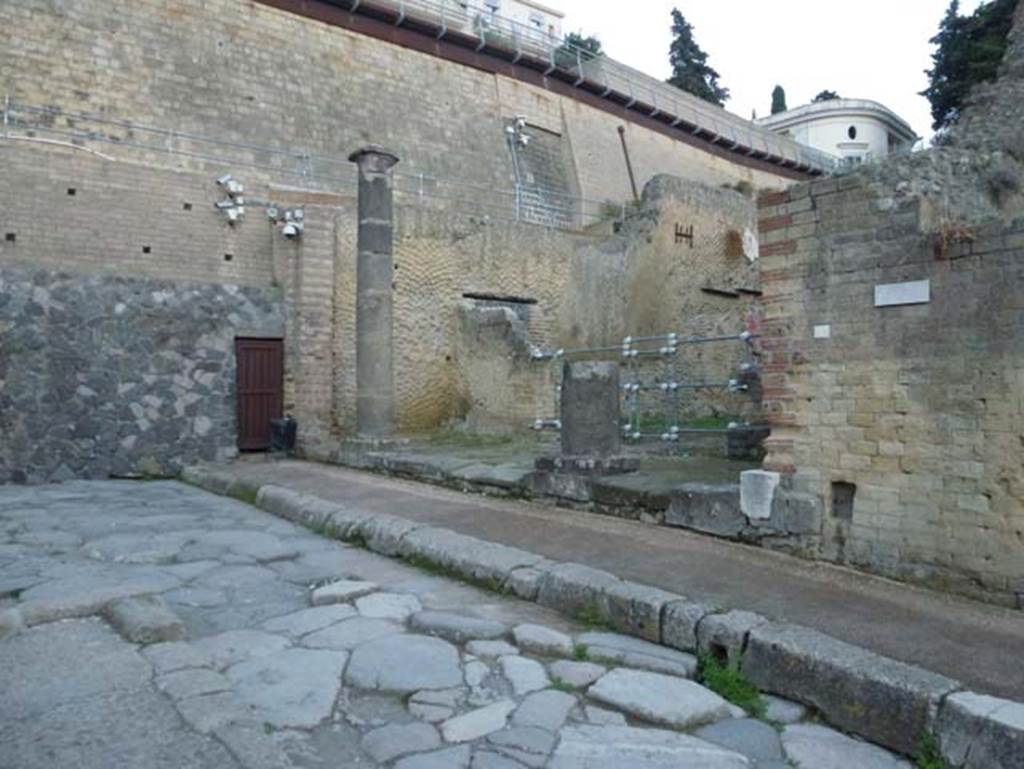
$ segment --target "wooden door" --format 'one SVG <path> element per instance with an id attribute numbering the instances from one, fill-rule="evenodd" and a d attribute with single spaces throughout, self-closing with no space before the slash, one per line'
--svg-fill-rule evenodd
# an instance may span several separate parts
<path id="1" fill-rule="evenodd" d="M 283 414 L 283 340 L 277 339 L 237 338 L 235 342 L 238 440 L 238 448 L 243 451 L 256 451 L 269 449 L 271 445 L 271 420 L 281 418 Z"/>

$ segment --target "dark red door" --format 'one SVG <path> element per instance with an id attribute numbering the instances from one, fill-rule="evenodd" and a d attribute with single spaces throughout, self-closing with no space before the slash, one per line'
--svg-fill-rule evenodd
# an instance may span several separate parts
<path id="1" fill-rule="evenodd" d="M 238 417 L 238 448 L 243 451 L 267 450 L 271 445 L 271 420 L 283 417 L 283 341 L 279 339 L 265 339 L 237 338 L 235 344 L 237 373 L 236 382 Z"/>

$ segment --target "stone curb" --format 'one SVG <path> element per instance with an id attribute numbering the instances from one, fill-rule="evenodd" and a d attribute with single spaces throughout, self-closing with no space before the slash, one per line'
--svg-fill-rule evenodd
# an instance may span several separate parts
<path id="1" fill-rule="evenodd" d="M 802 626 L 775 622 L 749 611 L 728 611 L 650 586 L 621 579 L 610 573 L 576 563 L 555 563 L 535 554 L 390 515 L 362 513 L 330 501 L 274 485 L 254 486 L 214 467 L 186 467 L 181 480 L 211 492 L 237 497 L 273 514 L 341 540 L 358 543 L 379 554 L 403 558 L 415 564 L 442 569 L 453 576 L 532 601 L 575 617 L 605 622 L 617 631 L 686 652 L 708 653 L 742 663 L 744 673 L 761 689 L 816 708 L 830 724 L 907 755 L 915 754 L 926 734 L 934 734 L 943 754 L 955 769 L 983 769 L 996 765 L 1009 769 L 1024 769 L 1024 704 L 965 692 L 959 682 L 879 655 Z M 991 756 L 1004 762 L 993 765 Z"/>

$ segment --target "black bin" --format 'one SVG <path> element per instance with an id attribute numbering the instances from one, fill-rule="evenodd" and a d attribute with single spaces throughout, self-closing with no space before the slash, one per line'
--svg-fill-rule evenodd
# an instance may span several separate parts
<path id="1" fill-rule="evenodd" d="M 285 452 L 290 453 L 294 450 L 296 439 L 297 427 L 297 423 L 290 415 L 283 418 L 271 420 L 271 449 L 276 452 Z"/>

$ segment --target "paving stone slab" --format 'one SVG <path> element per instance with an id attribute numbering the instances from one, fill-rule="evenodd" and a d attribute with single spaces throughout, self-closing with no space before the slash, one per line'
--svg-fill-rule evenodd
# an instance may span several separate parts
<path id="1" fill-rule="evenodd" d="M 588 657 L 594 660 L 683 677 L 692 677 L 696 670 L 697 660 L 693 655 L 636 638 L 613 633 L 591 632 L 577 636 L 577 643 L 586 647 Z"/>
<path id="2" fill-rule="evenodd" d="M 390 620 L 356 617 L 303 636 L 300 642 L 304 647 L 340 650 L 351 650 L 373 641 L 404 632 L 403 626 Z"/>
<path id="3" fill-rule="evenodd" d="M 519 649 L 505 641 L 497 640 L 473 640 L 466 644 L 466 651 L 470 654 L 477 657 L 487 659 L 496 659 L 503 656 L 519 654 Z"/>
<path id="4" fill-rule="evenodd" d="M 542 664 L 532 659 L 516 655 L 499 658 L 499 666 L 504 677 L 510 683 L 515 694 L 520 696 L 546 688 L 550 685 L 550 680 Z"/>
<path id="5" fill-rule="evenodd" d="M 345 680 L 349 685 L 364 689 L 406 693 L 426 689 L 445 689 L 460 686 L 464 680 L 457 649 L 446 641 L 432 637 L 405 634 L 387 636 L 360 646 L 354 650 L 345 673 Z"/>
<path id="6" fill-rule="evenodd" d="M 860 734 L 877 743 L 908 755 L 916 752 L 921 734 L 930 728 L 931 718 L 943 697 L 961 688 L 957 682 L 939 675 L 889 659 L 806 628 L 794 625 L 774 623 L 753 628 L 749 633 L 747 649 L 743 658 L 743 671 L 760 689 L 812 705 L 833 725 Z"/>
<path id="7" fill-rule="evenodd" d="M 549 764 L 549 769 L 650 769 L 751 769 L 751 763 L 743 756 L 690 736 L 656 729 L 642 729 L 620 726 L 575 726 L 562 730 L 560 742 Z"/>
<path id="8" fill-rule="evenodd" d="M 469 769 L 523 769 L 524 764 L 513 760 L 497 753 L 478 750 L 474 752 L 471 764 Z"/>
<path id="9" fill-rule="evenodd" d="M 395 765 L 393 769 L 468 769 L 471 757 L 471 751 L 469 746 L 462 745 L 429 753 L 424 753 L 400 759 Z"/>
<path id="10" fill-rule="evenodd" d="M 757 720 L 748 718 L 731 718 L 703 727 L 694 733 L 695 737 L 739 753 L 758 763 L 768 761 L 784 759 L 781 740 L 778 732 L 769 725 Z"/>
<path id="11" fill-rule="evenodd" d="M 806 707 L 799 703 L 771 695 L 761 695 L 766 705 L 765 720 L 779 724 L 788 725 L 797 723 L 805 719 L 808 712 Z"/>
<path id="12" fill-rule="evenodd" d="M 441 746 L 441 741 L 436 728 L 423 723 L 413 723 L 409 724 L 390 724 L 371 731 L 365 735 L 362 741 L 362 747 L 376 762 L 385 763 L 401 756 L 435 750 Z"/>
<path id="13" fill-rule="evenodd" d="M 502 700 L 489 705 L 452 718 L 441 724 L 441 732 L 446 742 L 453 743 L 470 742 L 502 729 L 506 726 L 508 717 L 516 707 L 515 702 L 511 700 Z"/>
<path id="14" fill-rule="evenodd" d="M 331 715 L 341 683 L 341 676 L 347 657 L 345 652 L 303 649 L 287 649 L 278 653 L 268 655 L 237 664 L 227 670 L 227 676 L 234 684 L 235 692 L 243 702 L 253 707 L 258 718 L 279 728 L 313 728 Z"/>
<path id="15" fill-rule="evenodd" d="M 935 728 L 942 754 L 951 765 L 965 769 L 984 769 L 988 767 L 999 767 L 1003 769 L 1024 769 L 1024 704 L 968 692 L 961 692 L 949 696 L 942 705 Z"/>
<path id="16" fill-rule="evenodd" d="M 193 668 L 214 667 L 215 661 L 208 653 L 201 651 L 191 644 L 183 642 L 168 642 L 149 646 L 143 649 L 142 653 L 153 667 L 156 674 L 161 675 L 187 668 Z"/>
<path id="17" fill-rule="evenodd" d="M 402 623 L 415 613 L 422 611 L 422 606 L 416 595 L 391 593 L 376 593 L 356 599 L 356 607 L 360 615 L 370 618 L 389 619 Z"/>
<path id="18" fill-rule="evenodd" d="M 680 729 L 689 729 L 730 717 L 728 703 L 716 694 L 694 682 L 679 678 L 650 672 L 624 669 L 617 669 L 609 672 L 588 689 L 587 694 L 591 699 L 652 723 Z"/>
<path id="19" fill-rule="evenodd" d="M 521 624 L 513 629 L 513 638 L 518 646 L 525 650 L 539 655 L 555 657 L 563 656 L 567 657 L 572 655 L 574 651 L 574 644 L 572 638 L 568 635 L 544 626 L 532 624 Z"/>
<path id="20" fill-rule="evenodd" d="M 148 645 L 155 643 L 182 640 L 186 634 L 184 623 L 167 605 L 159 596 L 138 596 L 113 602 L 107 606 L 104 613 L 106 618 L 122 637 L 131 642 Z"/>
<path id="21" fill-rule="evenodd" d="M 559 660 L 548 665 L 549 674 L 552 678 L 575 688 L 583 688 L 590 685 L 607 672 L 606 667 L 594 663 Z"/>
<path id="22" fill-rule="evenodd" d="M 508 728 L 490 734 L 487 738 L 487 742 L 501 753 L 521 761 L 529 766 L 535 766 L 544 764 L 554 746 L 556 741 L 555 735 L 547 730 L 536 727 L 521 726 Z"/>
<path id="23" fill-rule="evenodd" d="M 860 741 L 823 726 L 808 724 L 797 724 L 785 728 L 781 737 L 786 756 L 797 769 L 865 769 L 913 769 L 910 763 L 875 745 Z"/>
<path id="24" fill-rule="evenodd" d="M 555 690 L 545 690 L 531 694 L 525 698 L 513 714 L 511 722 L 513 726 L 522 727 L 537 727 L 553 733 L 562 728 L 570 712 L 577 705 L 577 698 L 567 693 Z"/>
<path id="25" fill-rule="evenodd" d="M 243 661 L 276 653 L 288 647 L 289 641 L 281 636 L 254 630 L 242 629 L 229 631 L 193 641 L 192 645 L 197 652 L 209 658 L 215 668 L 222 669 Z"/>
<path id="26" fill-rule="evenodd" d="M 183 720 L 192 728 L 201 734 L 209 734 L 230 724 L 250 722 L 256 715 L 251 707 L 247 706 L 232 692 L 219 692 L 176 701 L 174 706 Z"/>
<path id="27" fill-rule="evenodd" d="M 305 609 L 266 621 L 261 625 L 262 629 L 270 633 L 285 634 L 293 639 L 297 639 L 308 634 L 321 630 L 342 621 L 356 617 L 358 613 L 353 606 L 342 604 L 336 604 Z"/>
<path id="28" fill-rule="evenodd" d="M 587 722 L 594 725 L 627 726 L 627 721 L 625 717 L 622 713 L 591 705 L 586 705 L 583 710 L 584 717 Z"/>
<path id="29" fill-rule="evenodd" d="M 180 700 L 214 693 L 230 691 L 232 687 L 230 680 L 221 674 L 208 669 L 198 668 L 191 668 L 177 671 L 157 677 L 155 681 L 157 688 L 175 700 Z"/>
<path id="30" fill-rule="evenodd" d="M 310 603 L 314 606 L 325 606 L 333 604 L 346 603 L 375 592 L 380 589 L 376 583 L 358 580 L 337 580 L 326 584 L 315 587 L 310 592 Z"/>
<path id="31" fill-rule="evenodd" d="M 445 611 L 421 611 L 411 616 L 410 627 L 422 633 L 441 637 L 456 643 L 462 644 L 473 639 L 481 639 L 492 642 L 507 635 L 509 626 L 496 621 L 476 618 Z"/>

